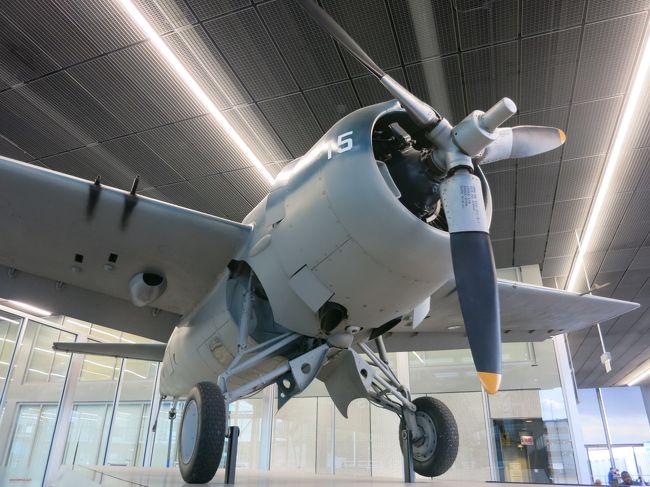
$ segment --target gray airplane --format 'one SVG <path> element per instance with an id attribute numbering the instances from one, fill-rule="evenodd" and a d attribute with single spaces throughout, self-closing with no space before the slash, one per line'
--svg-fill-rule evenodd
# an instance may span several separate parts
<path id="1" fill-rule="evenodd" d="M 457 427 L 448 407 L 431 397 L 413 399 L 388 365 L 387 352 L 465 348 L 469 345 L 480 380 L 487 393 L 497 393 L 501 376 L 501 341 L 538 341 L 607 320 L 636 308 L 638 304 L 506 281 L 497 279 L 489 234 L 492 211 L 490 189 L 479 165 L 539 154 L 559 147 L 566 139 L 562 130 L 546 127 L 500 127 L 517 109 L 507 97 L 485 112 L 475 111 L 455 126 L 383 72 L 325 12 L 309 0 L 299 0 L 308 13 L 377 77 L 396 100 L 362 108 L 341 119 L 303 156 L 285 166 L 266 195 L 241 224 L 136 195 L 136 185 L 127 192 L 0 157 L 0 223 L 5 230 L 0 241 L 0 296 L 40 305 L 59 313 L 157 340 L 162 344 L 56 343 L 56 350 L 162 361 L 160 392 L 166 398 L 186 398 L 178 441 L 179 465 L 185 481 L 204 484 L 214 476 L 223 452 L 227 404 L 277 383 L 279 408 L 317 378 L 324 382 L 338 410 L 346 417 L 348 404 L 361 397 L 400 416 L 400 438 L 410 438 L 415 471 L 429 477 L 443 474 L 454 463 L 458 446 Z"/>

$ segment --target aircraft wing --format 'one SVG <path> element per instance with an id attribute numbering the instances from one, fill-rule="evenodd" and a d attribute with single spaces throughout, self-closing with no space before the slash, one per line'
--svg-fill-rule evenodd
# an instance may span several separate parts
<path id="1" fill-rule="evenodd" d="M 231 259 L 238 254 L 252 227 L 108 187 L 8 159 L 0 157 L 0 298 L 19 300 L 51 311 L 165 342 L 181 316 L 191 311 L 210 290 Z M 154 272 L 167 278 L 167 286 L 163 294 L 148 306 L 138 307 L 131 303 L 128 281 L 139 272 Z"/>
<path id="2" fill-rule="evenodd" d="M 502 340 L 506 342 L 519 342 L 542 341 L 555 335 L 578 330 L 614 318 L 640 307 L 637 303 L 629 302 L 591 295 L 582 295 L 571 292 L 504 280 L 498 280 L 501 316 Z M 431 296 L 431 304 L 428 317 L 414 328 L 407 323 L 402 323 L 391 330 L 392 334 L 386 338 L 386 346 L 389 351 L 411 351 L 468 348 L 468 342 L 466 337 L 454 281 L 450 282 Z"/>

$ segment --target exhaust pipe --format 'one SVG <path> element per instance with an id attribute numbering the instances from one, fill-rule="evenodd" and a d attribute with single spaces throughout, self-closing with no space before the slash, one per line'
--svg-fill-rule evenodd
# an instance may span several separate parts
<path id="1" fill-rule="evenodd" d="M 146 306 L 154 301 L 163 294 L 166 288 L 167 282 L 164 276 L 155 273 L 147 272 L 135 274 L 130 280 L 129 285 L 131 300 L 134 305 L 140 307 Z"/>

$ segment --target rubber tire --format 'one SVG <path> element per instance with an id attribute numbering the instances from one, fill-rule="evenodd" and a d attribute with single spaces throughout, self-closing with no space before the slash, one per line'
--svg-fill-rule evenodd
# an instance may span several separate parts
<path id="1" fill-rule="evenodd" d="M 184 481 L 191 484 L 198 484 L 210 482 L 214 476 L 220 464 L 224 447 L 226 424 L 226 409 L 224 397 L 220 389 L 216 384 L 209 382 L 201 382 L 194 386 L 187 397 L 186 405 L 192 400 L 196 402 L 198 413 L 198 428 L 193 452 L 188 463 L 184 463 L 181 451 L 181 440 L 183 433 L 185 414 L 183 416 L 177 441 L 179 468 Z"/>
<path id="2" fill-rule="evenodd" d="M 437 443 L 432 455 L 427 461 L 419 461 L 413 458 L 414 468 L 415 472 L 426 477 L 434 477 L 442 475 L 450 469 L 455 460 L 458 452 L 459 440 L 457 424 L 452 413 L 444 403 L 437 399 L 430 397 L 419 397 L 412 401 L 416 407 L 416 413 L 421 412 L 429 416 L 433 422 L 437 435 Z M 400 438 L 405 428 L 405 423 L 402 418 L 399 428 Z M 403 442 L 400 440 L 400 448 L 403 448 Z"/>

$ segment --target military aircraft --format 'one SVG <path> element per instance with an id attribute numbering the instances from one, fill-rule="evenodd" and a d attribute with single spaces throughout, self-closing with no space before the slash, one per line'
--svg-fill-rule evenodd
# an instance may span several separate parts
<path id="1" fill-rule="evenodd" d="M 458 446 L 457 428 L 450 410 L 438 400 L 427 397 L 413 399 L 388 365 L 387 350 L 425 350 L 470 347 L 482 386 L 490 394 L 498 391 L 501 374 L 501 341 L 540 340 L 612 318 L 638 307 L 634 303 L 497 280 L 489 233 L 492 211 L 490 188 L 480 166 L 504 159 L 531 156 L 557 148 L 566 140 L 562 130 L 546 127 L 500 127 L 517 111 L 514 102 L 503 98 L 486 112 L 474 111 L 455 126 L 383 72 L 327 13 L 310 0 L 298 0 L 311 17 L 374 74 L 396 100 L 359 109 L 338 121 L 306 154 L 287 165 L 276 178 L 269 193 L 240 224 L 137 195 L 136 186 L 126 192 L 8 159 L 0 159 L 0 221 L 5 231 L 0 241 L 0 296 L 41 305 L 62 314 L 158 340 L 161 344 L 56 343 L 58 350 L 162 361 L 160 394 L 175 399 L 186 397 L 178 443 L 180 471 L 187 483 L 205 483 L 214 476 L 223 451 L 227 404 L 277 383 L 279 408 L 319 377 L 344 417 L 351 400 L 364 398 L 399 415 L 401 435 L 409 436 L 415 471 L 429 477 L 442 474 L 453 465 Z"/>

